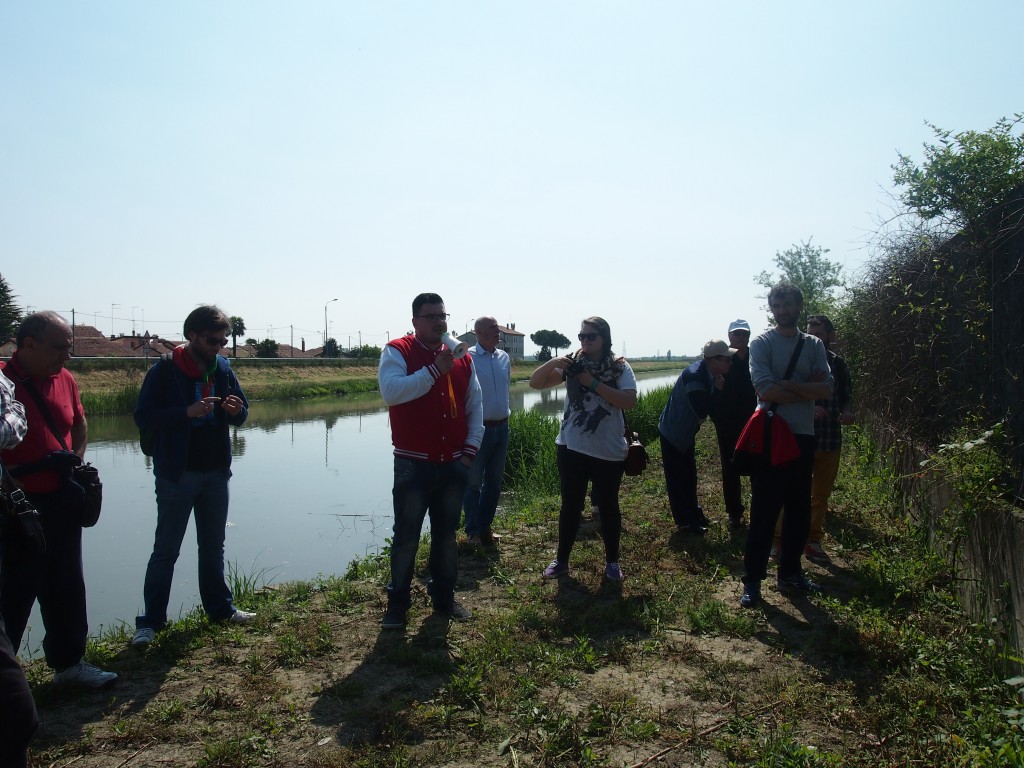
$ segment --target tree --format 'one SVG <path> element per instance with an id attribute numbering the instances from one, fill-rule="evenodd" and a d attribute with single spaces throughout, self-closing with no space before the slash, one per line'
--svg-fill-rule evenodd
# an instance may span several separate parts
<path id="1" fill-rule="evenodd" d="M 976 235 L 984 235 L 984 223 L 991 209 L 1008 200 L 1009 194 L 1024 185 L 1024 113 L 1017 113 L 1012 119 L 1002 118 L 986 132 L 966 131 L 954 134 L 928 123 L 938 140 L 937 144 L 924 144 L 924 163 L 919 165 L 906 155 L 898 153 L 898 162 L 892 166 L 895 184 L 902 189 L 899 195 L 901 202 L 911 211 L 927 221 L 937 222 L 947 235 L 957 230 L 969 230 Z"/>
<path id="2" fill-rule="evenodd" d="M 780 273 L 778 277 L 764 270 L 754 279 L 757 283 L 767 289 L 782 281 L 791 283 L 800 289 L 803 295 L 803 315 L 799 321 L 800 328 L 805 325 L 806 316 L 812 314 L 834 315 L 839 307 L 839 301 L 835 293 L 836 288 L 845 288 L 845 281 L 841 274 L 841 266 L 827 259 L 825 255 L 830 250 L 814 245 L 809 238 L 805 243 L 795 244 L 785 251 L 775 253 L 775 263 Z M 769 312 L 768 319 L 771 324 L 774 320 Z"/>
<path id="3" fill-rule="evenodd" d="M 231 325 L 230 334 L 232 338 L 232 356 L 237 358 L 237 337 L 243 336 L 246 330 L 244 320 L 238 316 L 232 316 L 229 318 Z"/>
<path id="4" fill-rule="evenodd" d="M 346 357 L 358 359 L 375 359 L 380 358 L 382 351 L 381 347 L 375 345 L 365 344 L 359 347 L 350 348 L 344 353 Z"/>
<path id="5" fill-rule="evenodd" d="M 278 358 L 279 343 L 271 339 L 265 339 L 256 343 L 256 356 L 260 358 Z"/>
<path id="6" fill-rule="evenodd" d="M 14 303 L 16 296 L 11 290 L 5 279 L 0 274 L 0 341 L 4 341 L 14 335 L 22 317 L 19 307 Z"/>
<path id="7" fill-rule="evenodd" d="M 556 357 L 560 348 L 568 348 L 571 344 L 570 340 L 559 332 L 552 330 L 540 330 L 530 335 L 531 342 L 541 347 L 541 351 L 537 354 L 537 359 L 541 361 L 549 360 L 553 356 L 549 348 L 554 348 L 554 354 Z"/>
<path id="8" fill-rule="evenodd" d="M 322 352 L 322 358 L 338 358 L 340 353 L 338 342 L 333 337 L 327 339 Z"/>

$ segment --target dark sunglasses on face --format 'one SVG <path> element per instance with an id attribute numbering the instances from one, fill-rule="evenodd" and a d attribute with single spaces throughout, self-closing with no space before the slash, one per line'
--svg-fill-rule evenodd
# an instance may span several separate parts
<path id="1" fill-rule="evenodd" d="M 581 342 L 586 341 L 593 341 L 599 338 L 601 334 L 590 332 L 586 333 L 579 333 L 578 338 Z"/>
<path id="2" fill-rule="evenodd" d="M 227 338 L 211 336 L 202 337 L 204 341 L 207 345 L 214 346 L 225 347 L 228 343 L 229 340 Z"/>

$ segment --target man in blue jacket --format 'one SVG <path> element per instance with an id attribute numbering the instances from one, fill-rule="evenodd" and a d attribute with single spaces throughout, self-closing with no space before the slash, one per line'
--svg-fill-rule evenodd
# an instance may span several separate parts
<path id="1" fill-rule="evenodd" d="M 195 512 L 198 547 L 199 588 L 204 609 L 211 620 L 245 623 L 256 615 L 237 609 L 224 576 L 224 546 L 228 507 L 228 488 L 231 460 L 229 426 L 240 426 L 247 418 L 248 402 L 233 371 L 219 351 L 227 344 L 231 325 L 226 313 L 214 306 L 201 306 L 191 312 L 183 323 L 187 343 L 175 349 L 170 359 L 161 359 L 149 370 L 140 392 L 134 416 L 137 425 L 142 431 L 156 430 L 152 454 L 157 496 L 157 523 L 154 548 L 148 564 L 144 587 L 145 612 L 137 618 L 133 646 L 147 646 L 167 623 L 167 610 L 174 568 L 191 512 Z"/>
<path id="2" fill-rule="evenodd" d="M 679 376 L 659 421 L 659 428 L 663 465 L 672 516 L 680 531 L 702 536 L 706 533 L 709 522 L 697 500 L 697 473 L 695 455 L 695 440 L 697 432 L 713 407 L 724 382 L 724 375 L 729 369 L 734 350 L 723 340 L 711 340 L 704 345 L 702 359 L 689 366 Z"/>

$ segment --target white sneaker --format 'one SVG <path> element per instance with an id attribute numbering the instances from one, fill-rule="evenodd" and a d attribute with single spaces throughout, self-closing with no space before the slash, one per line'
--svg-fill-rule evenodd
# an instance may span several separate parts
<path id="1" fill-rule="evenodd" d="M 155 630 L 148 627 L 142 627 L 137 630 L 131 642 L 132 647 L 140 647 L 149 645 L 155 640 Z"/>
<path id="2" fill-rule="evenodd" d="M 239 624 L 245 624 L 255 619 L 257 615 L 256 613 L 248 612 L 236 609 L 236 610 L 228 620 L 230 623 Z"/>
<path id="3" fill-rule="evenodd" d="M 116 673 L 104 671 L 84 661 L 80 661 L 75 665 L 54 674 L 53 685 L 75 685 L 90 688 L 99 688 L 109 685 L 116 681 L 118 677 Z"/>

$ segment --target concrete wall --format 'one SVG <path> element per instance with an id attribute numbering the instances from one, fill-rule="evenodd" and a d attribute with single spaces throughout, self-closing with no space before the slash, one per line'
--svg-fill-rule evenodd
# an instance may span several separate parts
<path id="1" fill-rule="evenodd" d="M 918 523 L 927 527 L 932 549 L 942 555 L 951 567 L 957 580 L 957 594 L 964 609 L 977 623 L 993 623 L 1002 641 L 1005 655 L 1024 660 L 1024 510 L 1006 503 L 995 509 L 979 513 L 970 519 L 962 536 L 951 542 L 946 533 L 940 531 L 939 520 L 956 514 L 949 506 L 957 503 L 952 487 L 940 477 L 917 470 L 924 453 L 905 449 L 896 459 L 899 487 L 909 513 Z M 1008 667 L 1019 672 L 1024 669 L 1024 663 L 1008 661 Z"/>

